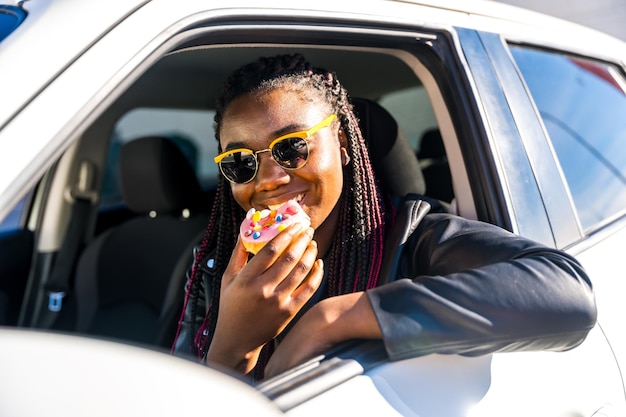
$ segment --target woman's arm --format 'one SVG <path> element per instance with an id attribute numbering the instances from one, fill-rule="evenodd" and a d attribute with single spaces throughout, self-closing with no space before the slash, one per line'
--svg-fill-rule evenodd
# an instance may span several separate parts
<path id="1" fill-rule="evenodd" d="M 262 346 L 273 339 L 287 326 L 302 307 L 316 291 L 323 279 L 323 265 L 321 260 L 317 259 L 317 245 L 312 239 L 314 229 L 301 230 L 300 224 L 288 228 L 273 239 L 249 261 L 247 253 L 242 243 L 238 241 L 222 278 L 217 324 L 206 358 L 207 362 L 220 365 L 244 373 L 249 373 L 256 365 Z"/>
<path id="2" fill-rule="evenodd" d="M 326 351 L 332 347 L 344 341 L 356 339 L 380 339 L 382 334 L 370 302 L 365 292 L 355 292 L 325 299 L 311 307 L 288 333 L 282 342 L 278 345 L 265 370 L 265 376 L 270 377 Z"/>
<path id="3" fill-rule="evenodd" d="M 596 322 L 596 308 L 590 280 L 578 262 L 567 254 L 510 233 L 496 226 L 443 214 L 433 214 L 425 217 L 407 244 L 399 268 L 399 280 L 369 291 L 368 295 L 381 328 L 388 353 L 393 360 L 433 353 L 449 353 L 475 355 L 508 350 L 565 350 L 580 344 Z"/>
<path id="4" fill-rule="evenodd" d="M 566 254 L 509 233 L 495 226 L 447 215 L 432 214 L 426 217 L 406 244 L 396 280 L 367 292 L 344 295 L 323 300 L 306 313 L 280 344 L 265 371 L 268 377 L 314 356 L 345 340 L 382 337 L 390 358 L 394 360 L 434 353 L 443 353 L 476 355 L 509 350 L 566 350 L 581 343 L 595 323 L 596 317 L 595 301 L 588 277 L 575 259 Z"/>

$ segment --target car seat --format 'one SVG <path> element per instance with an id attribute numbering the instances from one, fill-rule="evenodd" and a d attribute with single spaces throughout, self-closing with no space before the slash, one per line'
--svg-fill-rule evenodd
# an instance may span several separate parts
<path id="1" fill-rule="evenodd" d="M 183 299 L 185 271 L 192 261 L 192 248 L 198 241 L 206 225 L 207 217 L 202 207 L 202 191 L 191 165 L 177 146 L 164 137 L 143 137 L 124 144 L 120 154 L 120 180 L 125 203 L 137 216 L 101 234 L 88 245 L 79 258 L 75 276 L 75 286 L 77 313 L 76 330 L 81 333 L 167 348 L 171 345 Z"/>
<path id="2" fill-rule="evenodd" d="M 446 154 L 441 134 L 439 129 L 430 129 L 423 134 L 420 143 L 420 147 L 417 155 L 421 168 L 426 186 L 426 192 L 428 196 L 450 203 L 454 197 L 454 192 L 452 183 L 452 179 Z"/>
<path id="3" fill-rule="evenodd" d="M 419 163 L 412 148 L 399 128 L 397 123 L 391 114 L 379 104 L 372 100 L 361 98 L 352 98 L 355 113 L 359 119 L 359 124 L 363 135 L 368 147 L 373 167 L 380 181 L 383 188 L 393 196 L 403 196 L 413 193 L 423 195 L 426 190 L 425 183 Z"/>

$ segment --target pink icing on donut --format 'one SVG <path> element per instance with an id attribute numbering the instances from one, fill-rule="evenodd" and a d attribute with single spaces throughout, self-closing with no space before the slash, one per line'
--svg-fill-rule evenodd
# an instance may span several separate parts
<path id="1" fill-rule="evenodd" d="M 244 245 L 247 251 L 255 254 L 269 241 L 277 235 L 283 230 L 294 223 L 301 222 L 305 228 L 310 226 L 310 219 L 297 202 L 293 200 L 289 200 L 275 210 L 266 209 L 258 211 L 253 208 L 248 211 L 240 227 L 240 234 Z"/>

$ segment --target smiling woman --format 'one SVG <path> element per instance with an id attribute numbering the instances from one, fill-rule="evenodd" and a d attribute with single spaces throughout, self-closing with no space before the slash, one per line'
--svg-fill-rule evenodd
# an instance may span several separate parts
<path id="1" fill-rule="evenodd" d="M 383 339 L 390 358 L 401 359 L 433 353 L 483 354 L 503 350 L 567 350 L 581 343 L 595 323 L 596 311 L 590 283 L 582 267 L 569 255 L 508 233 L 494 226 L 442 213 L 438 203 L 420 196 L 391 196 L 379 187 L 348 93 L 333 73 L 313 66 L 298 54 L 262 58 L 237 70 L 227 81 L 216 111 L 216 135 L 221 153 L 215 162 L 229 164 L 221 169 L 229 184 L 222 178 L 211 220 L 190 273 L 184 311 L 173 352 L 196 355 L 199 359 L 261 378 L 295 366 L 341 342 L 354 339 Z M 265 209 L 295 198 L 311 219 L 311 228 L 288 227 L 250 259 L 237 233 L 244 211 Z M 286 138 L 303 136 L 310 137 L 296 166 L 286 163 L 284 155 L 273 152 Z M 380 277 L 385 251 L 399 257 L 398 267 Z M 408 234 L 406 248 L 396 248 L 387 233 L 393 228 L 395 233 Z M 393 197 L 405 197 L 403 204 Z"/>

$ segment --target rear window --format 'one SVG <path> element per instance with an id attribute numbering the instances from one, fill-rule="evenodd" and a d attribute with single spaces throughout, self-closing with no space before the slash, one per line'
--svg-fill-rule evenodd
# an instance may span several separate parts
<path id="1" fill-rule="evenodd" d="M 550 138 L 568 184 L 582 227 L 588 231 L 596 228 L 624 212 L 626 208 L 626 100 L 625 88 L 626 81 L 620 67 L 611 64 L 560 53 L 517 46 L 512 46 L 512 53 L 531 93 Z"/>
<path id="2" fill-rule="evenodd" d="M 105 169 L 101 202 L 101 207 L 106 208 L 123 204 L 122 194 L 118 176 L 119 154 L 123 144 L 132 140 L 145 136 L 161 136 L 170 139 L 178 146 L 194 168 L 198 179 L 203 188 L 208 189 L 216 187 L 219 170 L 213 159 L 217 152 L 217 142 L 214 135 L 213 124 L 214 111 L 196 110 L 141 108 L 132 111 L 127 114 L 116 124 L 110 147 Z"/>

